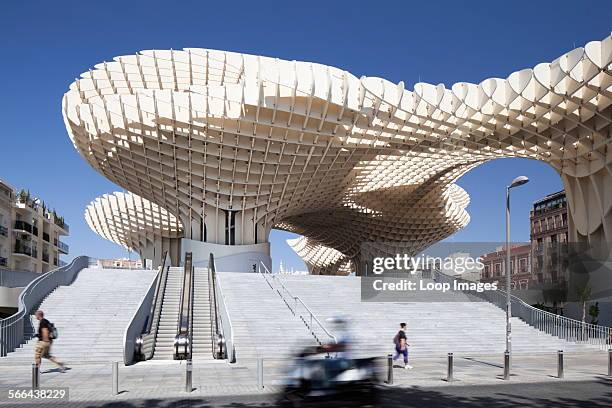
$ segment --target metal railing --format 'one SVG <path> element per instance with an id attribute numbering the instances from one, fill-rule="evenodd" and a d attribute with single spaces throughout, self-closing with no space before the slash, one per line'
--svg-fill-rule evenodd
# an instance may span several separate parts
<path id="1" fill-rule="evenodd" d="M 321 345 L 329 342 L 324 340 L 327 338 L 337 344 L 337 339 L 323 324 L 314 314 L 306 304 L 299 296 L 295 296 L 284 284 L 279 277 L 279 276 L 270 272 L 264 263 L 260 261 L 260 266 L 258 270 L 266 280 L 269 286 L 276 291 L 292 313 L 300 318 L 309 330 L 317 342 Z"/>
<path id="2" fill-rule="evenodd" d="M 13 351 L 33 335 L 34 329 L 32 320 L 30 315 L 51 292 L 59 286 L 71 284 L 81 270 L 88 267 L 88 257 L 84 256 L 76 257 L 69 265 L 54 270 L 40 276 L 32 281 L 22 292 L 19 297 L 18 306 L 18 310 L 15 314 L 4 319 L 0 320 L 0 357 L 6 356 L 8 353 Z"/>
<path id="3" fill-rule="evenodd" d="M 155 349 L 155 344 L 165 289 L 171 260 L 166 250 L 162 258 L 163 261 L 156 276 L 129 324 L 124 337 L 124 363 L 127 365 L 131 364 L 136 360 L 147 360 L 153 357 Z"/>
<path id="4" fill-rule="evenodd" d="M 511 295 L 511 311 L 512 317 L 518 317 L 529 325 L 539 330 L 551 335 L 570 342 L 594 345 L 602 349 L 607 349 L 612 348 L 612 328 L 583 322 L 565 317 L 536 308 L 526 303 L 518 297 Z M 475 291 L 466 291 L 468 294 L 489 302 L 506 311 L 506 291 L 500 290 L 479 292 Z M 453 284 L 453 281 L 468 283 L 474 282 L 448 275 L 436 270 L 435 275 L 435 281 Z"/>
<path id="5" fill-rule="evenodd" d="M 65 253 L 63 254 L 68 254 L 69 252 L 69 246 L 63 242 L 62 241 L 58 241 L 57 248 L 58 246 L 59 251 Z"/>
<path id="6" fill-rule="evenodd" d="M 236 362 L 236 353 L 234 344 L 234 332 L 225 296 L 224 296 L 221 285 L 216 277 L 214 282 L 214 288 L 215 300 L 217 308 L 217 314 L 219 322 L 219 332 L 225 345 L 225 356 L 230 363 Z M 211 253 L 209 264 L 209 269 L 212 269 L 215 277 L 216 275 L 217 271 L 214 257 Z"/>
<path id="7" fill-rule="evenodd" d="M 214 256 L 211 252 L 209 259 L 209 267 L 207 268 L 208 274 L 208 285 L 210 306 L 211 340 L 211 352 L 214 358 L 224 358 L 223 341 L 222 329 L 220 328 L 218 312 L 218 301 L 215 288 L 217 283 L 216 273 L 214 260 Z"/>

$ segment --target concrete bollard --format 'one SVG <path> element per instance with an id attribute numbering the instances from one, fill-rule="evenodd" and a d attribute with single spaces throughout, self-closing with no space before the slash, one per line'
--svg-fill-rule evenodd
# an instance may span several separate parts
<path id="1" fill-rule="evenodd" d="M 558 373 L 557 377 L 561 380 L 564 376 L 564 361 L 563 350 L 558 350 Z"/>
<path id="2" fill-rule="evenodd" d="M 612 348 L 608 350 L 608 376 L 611 377 L 612 377 Z"/>
<path id="3" fill-rule="evenodd" d="M 387 384 L 392 385 L 393 383 L 393 359 L 391 354 L 388 354 L 387 359 L 388 367 L 388 371 Z"/>
<path id="4" fill-rule="evenodd" d="M 116 361 L 112 362 L 112 395 L 118 395 L 118 388 L 119 378 L 118 367 L 118 363 L 119 362 Z"/>
<path id="5" fill-rule="evenodd" d="M 448 353 L 447 364 L 447 382 L 452 382 L 453 380 L 453 368 L 454 370 L 453 363 L 453 353 Z"/>
<path id="6" fill-rule="evenodd" d="M 257 360 L 257 381 L 259 391 L 264 389 L 263 370 L 263 359 L 264 358 L 260 357 Z"/>
<path id="7" fill-rule="evenodd" d="M 32 364 L 32 388 L 34 389 L 38 389 L 39 387 L 39 369 L 37 365 L 36 364 Z"/>
<path id="8" fill-rule="evenodd" d="M 186 365 L 185 387 L 185 389 L 186 393 L 190 393 L 193 391 L 192 382 L 192 377 L 193 369 L 192 360 L 187 360 Z"/>
<path id="9" fill-rule="evenodd" d="M 509 351 L 505 351 L 504 354 L 504 370 L 503 379 L 505 380 L 509 380 L 510 376 L 510 355 Z"/>

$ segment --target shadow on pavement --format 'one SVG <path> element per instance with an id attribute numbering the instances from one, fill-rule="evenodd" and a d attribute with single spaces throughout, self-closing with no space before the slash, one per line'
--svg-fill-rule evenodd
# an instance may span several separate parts
<path id="1" fill-rule="evenodd" d="M 409 388 L 384 388 L 381 393 L 381 398 L 375 407 L 432 408 L 508 408 L 512 407 L 563 408 L 607 408 L 612 406 L 612 380 L 602 377 L 594 381 L 580 382 L 492 385 L 482 386 L 450 386 L 434 388 L 413 387 Z M 277 396 L 267 394 L 228 396 L 209 398 L 198 397 L 174 399 L 150 399 L 115 401 L 67 402 L 57 406 L 97 408 L 139 408 L 143 407 L 160 408 L 180 408 L 184 407 L 203 408 L 266 408 L 279 406 L 275 403 Z M 329 401 L 324 404 L 319 402 L 302 406 L 323 407 L 345 407 L 356 408 L 358 404 L 348 404 L 341 401 Z M 28 405 L 18 404 L 21 408 Z M 38 404 L 30 406 L 42 406 Z"/>

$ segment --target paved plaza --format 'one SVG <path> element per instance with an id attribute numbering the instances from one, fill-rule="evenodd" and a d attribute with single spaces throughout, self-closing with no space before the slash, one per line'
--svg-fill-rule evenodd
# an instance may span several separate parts
<path id="1" fill-rule="evenodd" d="M 487 408 L 491 407 L 510 408 L 600 408 L 612 406 L 612 381 L 607 379 L 595 379 L 588 381 L 576 381 L 557 383 L 537 383 L 533 384 L 509 383 L 480 386 L 450 387 L 428 387 L 414 386 L 398 388 L 385 388 L 377 404 L 380 407 L 429 408 Z M 69 402 L 47 405 L 77 408 L 91 408 L 95 407 L 112 408 L 125 408 L 156 407 L 160 408 L 181 407 L 206 408 L 212 407 L 235 408 L 262 408 L 278 406 L 276 395 L 268 393 L 253 393 L 238 395 L 210 396 L 195 395 L 164 398 L 143 395 L 139 398 L 127 399 L 110 398 L 93 401 L 78 401 L 74 399 Z M 20 403 L 15 405 L 21 407 L 39 407 L 43 404 Z M 331 406 L 341 407 L 346 406 L 340 403 Z"/>
<path id="2" fill-rule="evenodd" d="M 193 361 L 193 392 L 185 393 L 185 361 L 149 361 L 126 367 L 119 367 L 119 395 L 112 396 L 112 364 L 71 364 L 71 369 L 61 374 L 48 362 L 44 362 L 41 374 L 41 387 L 69 387 L 70 401 L 121 401 L 150 399 L 165 400 L 181 398 L 214 398 L 230 397 L 239 399 L 249 395 L 266 395 L 270 397 L 280 391 L 283 377 L 289 361 L 266 359 L 264 363 L 264 390 L 258 389 L 256 361 L 229 365 L 223 361 Z M 415 369 L 395 368 L 393 385 L 384 385 L 385 390 L 404 390 L 416 388 L 470 388 L 478 386 L 485 390 L 487 385 L 493 387 L 511 384 L 523 384 L 528 387 L 540 383 L 547 383 L 543 390 L 562 384 L 569 386 L 576 382 L 597 382 L 610 385 L 612 380 L 607 375 L 607 355 L 603 352 L 585 354 L 569 354 L 565 356 L 564 379 L 557 378 L 557 355 L 514 356 L 511 380 L 507 382 L 502 379 L 503 361 L 501 356 L 455 357 L 454 382 L 446 382 L 446 358 L 415 358 L 411 362 Z M 16 366 L 0 365 L 0 390 L 3 396 L 0 404 L 14 404 L 6 399 L 6 391 L 12 388 L 29 386 L 31 379 L 31 366 Z"/>

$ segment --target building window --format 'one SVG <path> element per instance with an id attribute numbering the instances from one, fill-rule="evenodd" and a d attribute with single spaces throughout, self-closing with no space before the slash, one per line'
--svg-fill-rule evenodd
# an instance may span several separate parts
<path id="1" fill-rule="evenodd" d="M 537 249 L 538 251 L 542 251 L 543 249 L 543 242 L 542 238 L 538 238 L 537 241 Z"/>
<path id="2" fill-rule="evenodd" d="M 519 262 L 520 273 L 525 273 L 527 268 L 526 267 L 526 263 L 527 263 L 525 258 L 521 258 Z"/>

